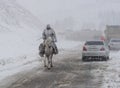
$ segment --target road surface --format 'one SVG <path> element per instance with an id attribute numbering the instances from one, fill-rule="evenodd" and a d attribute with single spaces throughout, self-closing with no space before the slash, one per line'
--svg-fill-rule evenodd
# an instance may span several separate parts
<path id="1" fill-rule="evenodd" d="M 104 82 L 104 73 L 108 66 L 106 63 L 108 62 L 97 62 L 99 61 L 91 62 L 83 62 L 81 59 L 81 53 L 78 51 L 73 50 L 75 51 L 70 51 L 64 54 L 58 55 L 54 57 L 55 60 L 53 64 L 54 64 L 54 66 L 51 70 L 47 70 L 49 69 L 42 67 L 44 66 L 39 66 L 29 71 L 25 71 L 12 76 L 5 79 L 0 86 L 0 88 L 103 88 L 102 86 Z"/>

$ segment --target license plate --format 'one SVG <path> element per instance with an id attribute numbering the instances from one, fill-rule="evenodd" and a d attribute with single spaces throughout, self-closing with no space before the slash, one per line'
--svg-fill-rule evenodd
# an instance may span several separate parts
<path id="1" fill-rule="evenodd" d="M 89 48 L 90 51 L 97 51 L 99 49 L 95 48 Z"/>
<path id="2" fill-rule="evenodd" d="M 86 55 L 93 56 L 98 56 L 98 53 L 89 53 Z"/>

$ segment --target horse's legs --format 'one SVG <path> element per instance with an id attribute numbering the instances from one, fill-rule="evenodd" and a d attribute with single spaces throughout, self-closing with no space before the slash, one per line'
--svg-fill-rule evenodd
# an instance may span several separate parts
<path id="1" fill-rule="evenodd" d="M 47 57 L 48 61 L 48 69 L 52 68 L 51 67 L 51 64 L 50 57 Z"/>
<path id="2" fill-rule="evenodd" d="M 45 55 L 44 62 L 44 67 L 48 66 L 46 64 L 46 59 L 47 57 Z"/>
<path id="3" fill-rule="evenodd" d="M 53 55 L 52 54 L 50 58 L 51 62 L 51 67 L 53 67 L 52 59 Z"/>

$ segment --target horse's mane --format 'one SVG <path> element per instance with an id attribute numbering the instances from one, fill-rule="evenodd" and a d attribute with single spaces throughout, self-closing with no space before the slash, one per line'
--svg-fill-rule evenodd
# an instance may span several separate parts
<path id="1" fill-rule="evenodd" d="M 51 45 L 52 41 L 52 39 L 53 38 L 49 37 L 45 40 L 45 45 Z"/>

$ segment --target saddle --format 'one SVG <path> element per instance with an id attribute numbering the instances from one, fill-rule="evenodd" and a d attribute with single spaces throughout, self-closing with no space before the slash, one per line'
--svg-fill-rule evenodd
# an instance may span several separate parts
<path id="1" fill-rule="evenodd" d="M 42 58 L 44 56 L 45 52 L 45 47 L 43 43 L 42 42 L 39 46 L 39 54 Z M 53 47 L 53 52 L 54 54 L 58 54 L 58 51 L 56 45 L 55 47 L 51 46 Z"/>

